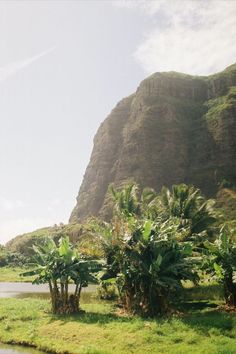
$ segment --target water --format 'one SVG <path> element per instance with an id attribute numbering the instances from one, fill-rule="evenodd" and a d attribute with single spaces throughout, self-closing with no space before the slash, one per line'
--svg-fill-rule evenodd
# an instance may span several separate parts
<path id="1" fill-rule="evenodd" d="M 15 298 L 39 298 L 48 299 L 50 298 L 49 289 L 47 284 L 34 285 L 30 283 L 16 282 L 0 282 L 0 298 L 10 298 L 14 297 Z M 95 297 L 97 285 L 90 285 L 82 289 L 81 298 L 81 303 L 91 303 L 100 301 Z M 75 288 L 73 284 L 69 284 L 69 292 L 73 292 Z"/>
<path id="2" fill-rule="evenodd" d="M 42 354 L 44 353 L 33 348 L 27 348 L 13 345 L 9 345 L 1 344 L 0 342 L 0 354 Z"/>

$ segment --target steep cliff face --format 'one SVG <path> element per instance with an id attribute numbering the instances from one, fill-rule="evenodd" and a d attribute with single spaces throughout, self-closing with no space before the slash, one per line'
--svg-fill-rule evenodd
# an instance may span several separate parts
<path id="1" fill-rule="evenodd" d="M 211 196 L 216 193 L 218 184 L 224 179 L 231 183 L 236 184 L 236 64 L 222 72 L 208 77 L 195 77 L 174 72 L 162 73 L 157 73 L 144 80 L 137 89 L 136 93 L 121 101 L 101 125 L 95 137 L 93 151 L 77 199 L 77 204 L 71 215 L 70 222 L 76 222 L 81 221 L 91 215 L 105 215 L 109 214 L 106 197 L 108 185 L 112 182 L 118 185 L 130 179 L 135 180 L 141 187 L 148 186 L 160 190 L 163 185 L 170 186 L 175 183 L 190 183 L 201 188 L 205 194 Z"/>

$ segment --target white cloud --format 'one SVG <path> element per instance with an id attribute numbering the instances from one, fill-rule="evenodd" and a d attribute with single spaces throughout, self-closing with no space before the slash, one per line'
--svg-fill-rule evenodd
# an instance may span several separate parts
<path id="1" fill-rule="evenodd" d="M 36 55 L 32 57 L 24 59 L 24 60 L 16 62 L 11 63 L 6 65 L 2 67 L 0 67 L 0 81 L 4 81 L 5 80 L 9 77 L 15 74 L 21 70 L 27 67 L 31 64 L 39 59 L 44 56 L 48 54 L 53 50 L 56 48 L 54 47 L 51 48 Z"/>
<path id="2" fill-rule="evenodd" d="M 168 71 L 173 70 L 192 74 L 205 75 L 219 71 L 236 62 L 236 1 L 222 0 L 206 0 L 202 1 L 184 0 L 171 0 L 165 1 L 161 0 L 159 1 L 126 1 L 118 2 L 118 6 L 130 9 L 137 9 L 143 11 L 146 15 L 151 17 L 153 21 L 152 29 L 145 35 L 145 39 L 140 44 L 134 54 L 135 59 L 141 64 L 145 71 L 149 74 L 156 71 Z"/>

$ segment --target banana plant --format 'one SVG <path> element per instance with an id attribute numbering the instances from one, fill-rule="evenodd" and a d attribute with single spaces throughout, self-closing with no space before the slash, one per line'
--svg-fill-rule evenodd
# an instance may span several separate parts
<path id="1" fill-rule="evenodd" d="M 207 241 L 204 244 L 207 251 L 208 251 L 204 258 L 203 267 L 212 276 L 216 277 L 218 281 L 222 283 L 224 287 L 224 295 L 226 304 L 231 306 L 236 307 L 236 248 L 236 244 L 234 240 L 234 235 L 236 232 L 236 230 L 230 230 L 225 224 L 221 229 L 218 237 L 214 243 Z"/>
<path id="2" fill-rule="evenodd" d="M 163 313 L 169 310 L 171 300 L 178 289 L 182 289 L 182 280 L 198 281 L 197 266 L 199 262 L 199 257 L 192 257 L 193 247 L 196 255 L 197 246 L 202 242 L 210 225 L 215 221 L 212 201 L 205 200 L 198 189 L 184 184 L 173 186 L 171 191 L 165 187 L 162 191 L 161 196 L 156 194 L 154 190 L 148 188 L 140 192 L 136 184 L 130 184 L 123 188 L 117 189 L 110 185 L 110 191 L 114 201 L 114 215 L 112 221 L 102 227 L 104 236 L 103 241 L 104 254 L 107 261 L 107 270 L 102 278 L 104 280 L 109 279 L 116 280 L 121 300 L 127 310 L 140 313 L 144 315 L 154 315 L 158 313 Z"/>
<path id="3" fill-rule="evenodd" d="M 142 220 L 132 218 L 130 224 L 126 219 L 126 225 L 125 234 L 119 234 L 119 242 L 113 250 L 114 252 L 108 273 L 103 278 L 116 277 L 121 300 L 125 308 L 129 311 L 144 315 L 153 316 L 167 312 L 170 308 L 170 301 L 177 290 L 182 288 L 182 280 L 197 280 L 197 276 L 194 268 L 194 260 L 191 256 L 192 252 L 192 248 L 190 243 L 178 243 L 175 238 L 177 227 L 175 222 L 170 221 L 164 225 L 147 219 Z M 124 223 L 123 218 L 119 222 Z M 124 230 L 121 226 L 118 230 Z"/>
<path id="4" fill-rule="evenodd" d="M 94 274 L 101 270 L 101 264 L 96 261 L 84 259 L 71 244 L 68 237 L 62 237 L 59 241 L 58 247 L 55 242 L 49 237 L 45 242 L 45 244 L 38 247 L 34 246 L 35 255 L 33 264 L 35 268 L 31 271 L 26 272 L 21 275 L 26 276 L 35 276 L 34 284 L 48 283 L 50 292 L 52 308 L 52 312 L 58 314 L 78 313 L 80 309 L 80 297 L 82 288 L 88 286 L 89 283 L 98 281 L 97 280 Z M 74 283 L 74 288 L 73 293 L 69 294 L 69 283 Z"/>

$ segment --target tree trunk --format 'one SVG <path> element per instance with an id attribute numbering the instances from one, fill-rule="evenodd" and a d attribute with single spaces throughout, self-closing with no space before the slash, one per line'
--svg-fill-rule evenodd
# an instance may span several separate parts
<path id="1" fill-rule="evenodd" d="M 165 315 L 168 311 L 169 309 L 168 294 L 160 291 L 157 292 L 155 286 L 150 286 L 148 292 L 149 292 L 147 300 L 148 302 L 147 315 L 152 317 L 158 315 Z"/>
<path id="2" fill-rule="evenodd" d="M 53 285 L 49 282 L 50 293 L 51 295 L 52 311 L 54 314 L 58 314 L 62 315 L 67 314 L 75 314 L 79 312 L 79 303 L 81 288 L 80 289 L 79 293 L 77 293 L 69 295 L 68 292 L 68 283 L 64 284 L 61 284 L 60 288 L 60 292 L 59 290 L 56 282 L 54 280 Z"/>
<path id="3" fill-rule="evenodd" d="M 231 271 L 227 276 L 224 281 L 224 294 L 225 300 L 227 305 L 234 307 L 236 307 L 236 284 L 233 283 L 233 274 Z"/>
<path id="4" fill-rule="evenodd" d="M 163 295 L 158 295 L 156 299 L 157 305 L 155 308 L 156 313 L 162 315 L 166 314 L 167 313 L 169 309 L 169 305 L 167 296 Z"/>

